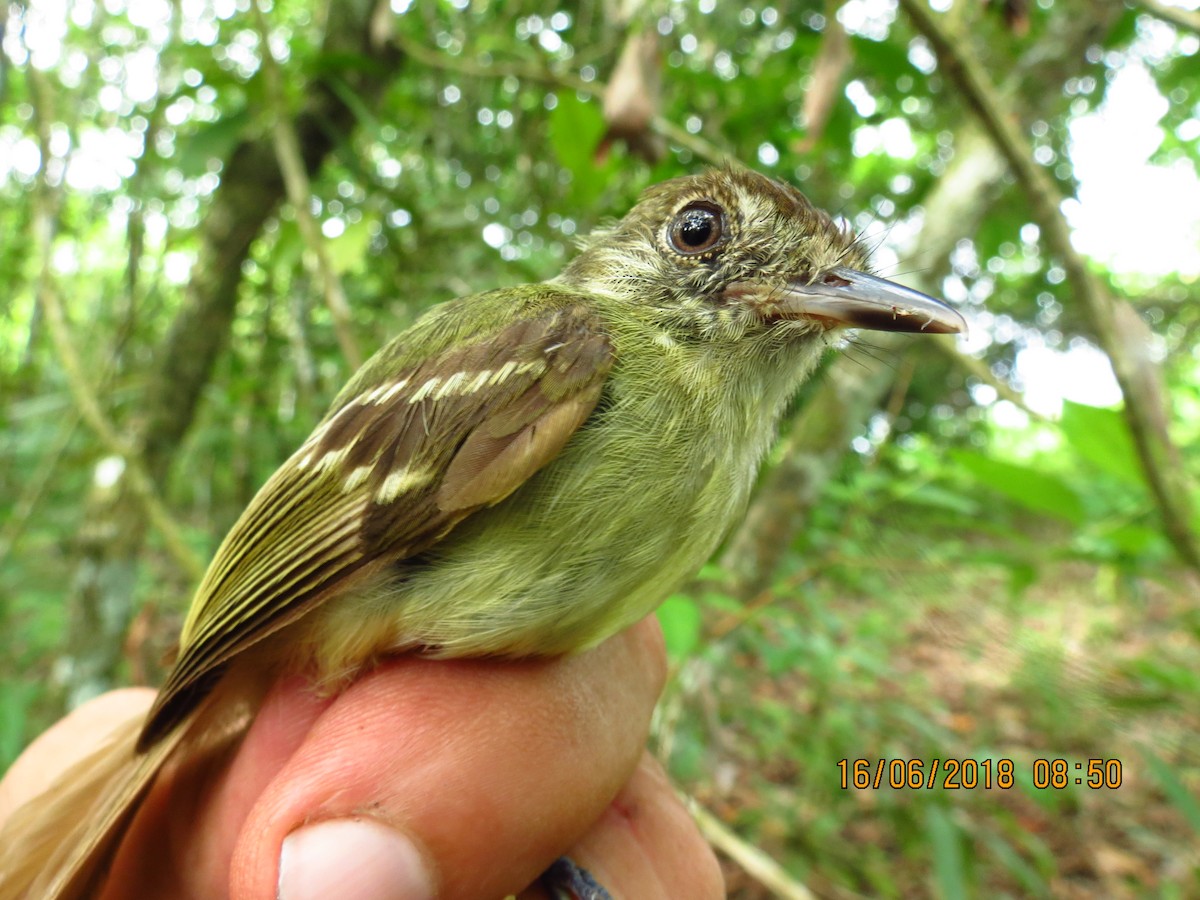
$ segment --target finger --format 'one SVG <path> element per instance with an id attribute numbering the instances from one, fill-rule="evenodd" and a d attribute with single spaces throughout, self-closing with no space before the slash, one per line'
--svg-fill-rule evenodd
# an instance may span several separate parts
<path id="1" fill-rule="evenodd" d="M 549 862 L 573 844 L 603 811 L 637 764 L 666 671 L 660 633 L 649 622 L 582 654 L 562 659 L 524 662 L 396 660 L 359 681 L 319 713 L 310 730 L 246 816 L 232 859 L 232 896 L 254 900 L 285 896 L 392 896 L 370 878 L 407 882 L 416 897 L 428 889 L 444 899 L 504 896 L 531 882 Z M 240 792 L 263 771 L 258 764 L 250 777 L 236 763 L 229 776 Z M 247 738 L 282 747 L 270 734 L 270 714 Z M 278 862 L 284 841 L 292 833 L 283 880 Z"/>
<path id="2" fill-rule="evenodd" d="M 210 748 L 198 752 L 189 744 L 182 745 L 163 768 L 146 798 L 142 801 L 111 868 L 105 900 L 135 896 L 217 898 L 229 896 L 231 866 L 236 838 L 259 796 L 302 743 L 318 718 L 335 701 L 312 693 L 302 678 L 294 677 L 280 682 L 267 696 L 243 739 L 232 743 L 217 741 L 215 755 Z"/>
<path id="3" fill-rule="evenodd" d="M 723 878 L 716 856 L 676 794 L 660 764 L 651 754 L 645 752 L 635 772 L 603 815 L 566 855 L 585 870 L 617 900 L 669 900 L 680 897 L 698 900 L 725 898 Z M 538 888 L 522 894 L 520 900 L 540 900 L 548 895 Z"/>
<path id="4" fill-rule="evenodd" d="M 74 710 L 33 741 L 11 766 L 0 784 L 0 825 L 15 810 L 50 787 L 59 776 L 98 747 L 110 731 L 133 718 L 142 716 L 153 702 L 155 692 L 147 688 L 129 688 L 109 692 L 93 699 Z"/>

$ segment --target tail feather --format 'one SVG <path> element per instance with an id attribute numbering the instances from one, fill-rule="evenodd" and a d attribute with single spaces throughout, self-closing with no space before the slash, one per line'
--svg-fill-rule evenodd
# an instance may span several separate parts
<path id="1" fill-rule="evenodd" d="M 248 676 L 228 679 L 202 701 L 183 722 L 155 739 L 155 743 L 143 751 L 137 749 L 145 718 L 140 714 L 118 725 L 97 749 L 64 772 L 49 790 L 37 795 L 13 812 L 0 829 L 0 900 L 90 900 L 101 895 L 106 878 L 130 825 L 164 765 L 172 764 L 172 777 L 180 777 L 201 792 L 237 749 L 271 681 L 252 668 Z"/>
<path id="2" fill-rule="evenodd" d="M 0 831 L 0 900 L 80 900 L 97 895 L 113 856 L 133 816 L 161 767 L 189 729 L 181 727 L 143 754 L 134 753 L 141 722 L 140 715 L 119 726 L 102 746 L 66 771 L 49 790 L 37 796 L 15 811 Z"/>

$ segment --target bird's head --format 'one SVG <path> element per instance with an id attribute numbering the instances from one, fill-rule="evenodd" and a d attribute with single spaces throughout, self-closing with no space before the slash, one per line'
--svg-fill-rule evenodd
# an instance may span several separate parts
<path id="1" fill-rule="evenodd" d="M 690 332 L 699 337 L 735 339 L 755 335 L 782 337 L 822 334 L 840 325 L 898 332 L 952 333 L 966 330 L 963 318 L 943 302 L 871 275 L 863 243 L 793 187 L 748 170 L 727 167 L 664 182 L 647 190 L 633 209 L 619 222 L 596 231 L 583 242 L 583 252 L 567 267 L 560 280 L 587 290 L 623 298 L 674 332 Z"/>

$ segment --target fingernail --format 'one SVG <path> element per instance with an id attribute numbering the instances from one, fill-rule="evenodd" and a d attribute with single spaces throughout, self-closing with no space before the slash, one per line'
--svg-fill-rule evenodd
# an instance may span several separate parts
<path id="1" fill-rule="evenodd" d="M 433 900 L 435 893 L 433 879 L 419 850 L 409 838 L 380 822 L 366 818 L 326 820 L 297 829 L 286 838 L 282 846 L 277 896 L 281 900 L 325 900 L 330 897 L 346 900 Z"/>

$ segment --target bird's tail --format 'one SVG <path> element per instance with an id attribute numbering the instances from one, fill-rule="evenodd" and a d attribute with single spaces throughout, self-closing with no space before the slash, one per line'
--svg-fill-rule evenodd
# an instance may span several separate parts
<path id="1" fill-rule="evenodd" d="M 138 755 L 135 746 L 142 722 L 141 714 L 118 726 L 101 747 L 67 770 L 49 790 L 31 799 L 11 815 L 0 832 L 0 900 L 81 900 L 97 895 L 116 850 L 135 813 L 162 766 L 189 730 L 185 727 L 175 729 L 147 751 Z"/>

